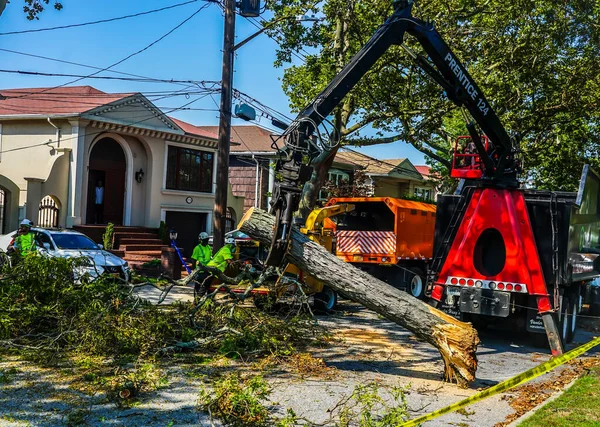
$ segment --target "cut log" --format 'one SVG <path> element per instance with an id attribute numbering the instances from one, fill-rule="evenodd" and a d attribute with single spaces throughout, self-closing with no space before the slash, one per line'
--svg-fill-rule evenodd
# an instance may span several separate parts
<path id="1" fill-rule="evenodd" d="M 318 244 L 310 240 L 295 228 L 291 237 L 291 243 L 287 256 L 287 260 L 345 297 L 359 303 L 411 331 L 419 338 L 429 343 L 438 349 L 444 362 L 444 380 L 465 387 L 474 380 L 477 367 L 476 352 L 479 340 L 476 330 L 468 323 L 461 322 L 400 290 L 339 259 Z M 264 211 L 252 208 L 244 216 L 238 226 L 240 230 L 254 239 L 266 244 L 270 243 L 276 218 Z"/>

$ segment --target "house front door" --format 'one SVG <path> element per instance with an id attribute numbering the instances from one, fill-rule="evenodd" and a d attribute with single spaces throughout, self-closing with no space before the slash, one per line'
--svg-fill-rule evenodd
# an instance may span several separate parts
<path id="1" fill-rule="evenodd" d="M 104 138 L 95 144 L 90 155 L 88 186 L 88 196 L 86 214 L 86 223 L 90 224 L 99 223 L 105 224 L 111 222 L 116 225 L 122 225 L 123 221 L 125 190 L 126 166 L 125 155 L 120 145 L 111 138 Z M 96 187 L 100 181 L 104 187 L 103 196 L 103 202 L 99 208 L 96 204 Z"/>

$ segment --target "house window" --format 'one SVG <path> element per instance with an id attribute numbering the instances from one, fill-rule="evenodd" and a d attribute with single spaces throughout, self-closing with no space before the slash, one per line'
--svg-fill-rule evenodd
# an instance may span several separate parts
<path id="1" fill-rule="evenodd" d="M 166 186 L 167 189 L 212 193 L 213 161 L 214 153 L 201 151 L 175 146 L 168 146 Z"/>
<path id="2" fill-rule="evenodd" d="M 327 181 L 328 181 L 343 192 L 346 190 L 339 187 L 346 185 L 348 185 L 349 181 L 349 174 L 341 172 L 329 172 Z M 329 198 L 328 191 L 321 190 L 319 194 L 319 199 L 322 200 Z"/>
<path id="3" fill-rule="evenodd" d="M 431 190 L 422 188 L 415 187 L 414 190 L 414 196 L 425 200 L 431 200 Z"/>

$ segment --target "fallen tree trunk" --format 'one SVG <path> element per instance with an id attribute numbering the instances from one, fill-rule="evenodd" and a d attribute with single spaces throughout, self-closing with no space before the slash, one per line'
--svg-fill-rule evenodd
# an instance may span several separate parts
<path id="1" fill-rule="evenodd" d="M 359 269 L 339 259 L 315 242 L 309 240 L 307 236 L 294 229 L 291 238 L 292 242 L 287 256 L 287 260 L 347 298 L 362 304 L 392 321 L 411 331 L 419 338 L 431 344 L 439 350 L 445 364 L 444 380 L 457 383 L 464 387 L 474 380 L 477 367 L 476 351 L 479 340 L 476 330 L 469 324 L 461 322 L 402 291 L 397 289 Z M 245 214 L 238 226 L 240 230 L 254 239 L 266 244 L 270 243 L 273 233 L 275 218 L 267 212 L 253 208 Z"/>

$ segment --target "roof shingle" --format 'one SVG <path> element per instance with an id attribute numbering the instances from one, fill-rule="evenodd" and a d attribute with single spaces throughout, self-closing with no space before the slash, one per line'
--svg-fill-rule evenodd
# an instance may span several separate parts
<path id="1" fill-rule="evenodd" d="M 0 116 L 41 115 L 77 115 L 132 95 L 134 93 L 115 93 L 109 94 L 89 86 L 75 86 L 71 87 L 49 88 L 29 88 L 0 90 Z"/>
<path id="2" fill-rule="evenodd" d="M 253 125 L 240 125 L 236 126 L 232 126 L 231 135 L 231 141 L 238 144 L 232 144 L 231 148 L 231 152 L 250 152 L 255 153 L 276 152 L 272 147 L 273 141 L 269 135 L 276 135 L 276 134 L 260 127 Z M 218 126 L 201 126 L 197 128 L 214 134 L 218 134 Z"/>

